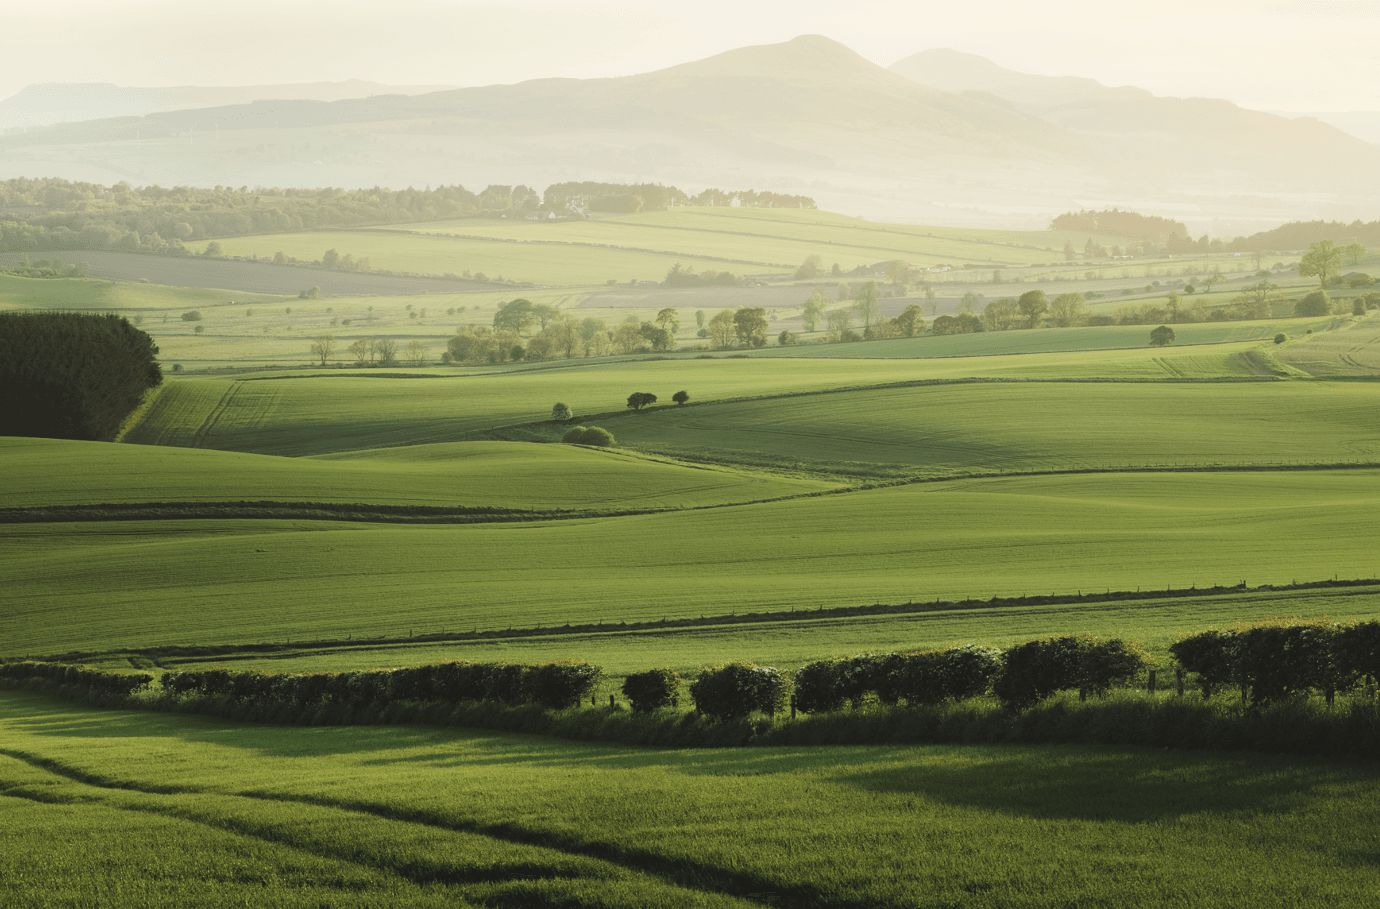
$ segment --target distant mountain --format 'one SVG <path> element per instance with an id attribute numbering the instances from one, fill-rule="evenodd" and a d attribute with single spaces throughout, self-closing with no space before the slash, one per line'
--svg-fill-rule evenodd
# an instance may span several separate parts
<path id="1" fill-rule="evenodd" d="M 1311 118 L 1322 121 L 1372 144 L 1380 144 L 1380 110 L 1366 110 L 1368 111 L 1313 112 L 1265 111 L 1288 119 Z"/>
<path id="2" fill-rule="evenodd" d="M 967 91 L 985 92 L 1009 101 L 1016 109 L 1039 115 L 1073 103 L 1110 102 L 1149 99 L 1154 97 L 1149 91 L 1132 87 L 1109 88 L 1092 79 L 1079 77 L 1054 77 L 1025 74 L 1005 69 L 983 57 L 945 48 L 923 51 L 892 64 L 890 70 L 914 82 L 947 92 L 960 93 Z"/>
<path id="3" fill-rule="evenodd" d="M 0 101 L 0 129 L 48 125 L 116 117 L 141 116 L 158 112 L 251 103 L 256 100 L 295 99 L 331 101 L 383 94 L 413 95 L 446 89 L 452 86 L 393 86 L 358 80 L 340 82 L 232 87 L 125 87 L 107 83 L 45 83 L 29 85 L 16 94 Z"/>
<path id="4" fill-rule="evenodd" d="M 103 183 L 362 187 L 460 183 L 477 190 L 488 183 L 540 185 L 575 180 L 672 183 L 693 192 L 709 186 L 805 193 L 832 211 L 920 223 L 1042 227 L 1062 211 L 1120 206 L 1200 224 L 1217 216 L 1263 227 L 1293 219 L 1369 217 L 1380 196 L 1380 150 L 1317 121 L 1285 119 L 1212 100 L 1159 98 L 1136 88 L 1108 88 L 1090 79 L 1025 76 L 971 55 L 932 50 L 883 69 L 827 37 L 803 36 L 781 44 L 747 47 L 647 74 L 605 79 L 546 79 L 514 84 L 333 100 L 280 98 L 57 125 L 0 137 L 0 177 L 52 175 Z"/>

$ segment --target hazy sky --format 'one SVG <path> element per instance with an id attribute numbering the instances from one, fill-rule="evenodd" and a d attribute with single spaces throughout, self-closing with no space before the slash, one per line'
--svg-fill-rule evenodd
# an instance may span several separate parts
<path id="1" fill-rule="evenodd" d="M 804 33 L 827 34 L 882 66 L 927 48 L 946 47 L 982 55 L 1008 68 L 1040 74 L 1089 76 L 1109 85 L 1133 84 L 1163 95 L 1223 97 L 1248 107 L 1295 110 L 1380 110 L 1380 0 L 1169 0 L 1037 2 L 1004 0 L 928 3 L 915 0 L 612 0 L 600 3 L 542 0 L 505 3 L 450 0 L 238 0 L 230 4 L 165 0 L 48 0 L 43 4 L 20 1 L 7 7 L 0 70 L 0 98 L 32 82 L 73 81 L 145 86 L 270 84 L 359 78 L 395 84 L 481 85 L 555 76 L 614 76 L 649 71 L 747 45 L 779 42 Z"/>

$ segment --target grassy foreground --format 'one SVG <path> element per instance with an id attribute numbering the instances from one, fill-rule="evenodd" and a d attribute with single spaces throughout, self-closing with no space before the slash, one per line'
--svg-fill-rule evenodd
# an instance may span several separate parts
<path id="1" fill-rule="evenodd" d="M 375 727 L 279 729 L 192 717 L 76 710 L 40 696 L 6 691 L 0 694 L 0 839 L 0 889 L 10 906 L 40 906 L 86 892 L 170 906 L 193 897 L 207 904 L 378 905 L 401 900 L 506 906 L 1112 906 L 1370 906 L 1377 881 L 1372 861 L 1380 810 L 1375 768 L 1267 758 L 1066 746 L 780 748 L 767 751 L 659 751 L 447 730 Z M 160 846 L 125 861 L 118 836 L 146 838 Z M 231 859 L 206 867 L 207 849 L 224 849 Z"/>

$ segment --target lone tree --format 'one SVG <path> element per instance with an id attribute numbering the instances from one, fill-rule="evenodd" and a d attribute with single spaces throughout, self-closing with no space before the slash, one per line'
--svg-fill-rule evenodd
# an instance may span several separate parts
<path id="1" fill-rule="evenodd" d="M 1320 286 L 1326 287 L 1332 276 L 1338 272 L 1343 256 L 1343 250 L 1335 247 L 1332 240 L 1322 240 L 1310 244 L 1310 251 L 1301 258 L 1298 267 L 1300 276 L 1317 276 L 1320 280 Z"/>
<path id="2" fill-rule="evenodd" d="M 311 345 L 311 352 L 313 356 L 318 358 L 322 367 L 326 366 L 327 361 L 333 352 L 335 343 L 332 335 L 328 333 L 316 336 Z"/>
<path id="3" fill-rule="evenodd" d="M 556 403 L 552 408 L 550 420 L 555 421 L 567 421 L 573 418 L 573 413 L 570 407 L 563 403 Z"/>
<path id="4" fill-rule="evenodd" d="M 646 406 L 657 403 L 657 395 L 649 393 L 639 392 L 629 395 L 627 402 L 627 407 L 635 410 L 639 410 Z"/>
<path id="5" fill-rule="evenodd" d="M 678 405 L 683 405 L 688 402 L 689 398 L 688 392 L 683 390 L 676 392 L 671 399 Z"/>
<path id="6" fill-rule="evenodd" d="M 766 343 L 766 335 L 768 324 L 765 307 L 748 307 L 736 311 L 733 317 L 734 331 L 741 344 L 752 347 L 763 347 Z"/>
<path id="7" fill-rule="evenodd" d="M 1166 325 L 1161 325 L 1151 331 L 1150 340 L 1150 346 L 1160 347 L 1172 345 L 1175 340 L 1175 331 L 1170 327 Z"/>

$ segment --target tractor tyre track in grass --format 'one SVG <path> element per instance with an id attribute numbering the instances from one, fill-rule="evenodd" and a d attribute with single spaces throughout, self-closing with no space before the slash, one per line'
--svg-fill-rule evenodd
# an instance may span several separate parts
<path id="1" fill-rule="evenodd" d="M 197 787 L 169 786 L 112 779 L 39 755 L 9 748 L 0 748 L 0 754 L 75 783 L 97 789 L 133 793 L 150 798 L 148 802 L 120 804 L 96 796 L 83 799 L 123 810 L 140 811 L 171 817 L 399 876 L 415 884 L 476 884 L 535 878 L 574 877 L 571 873 L 538 864 L 507 866 L 501 875 L 492 870 L 437 867 L 434 863 L 371 861 L 354 849 L 334 848 L 318 839 L 303 836 L 265 819 L 253 819 L 240 814 L 230 817 L 193 806 L 156 804 L 155 798 L 224 798 L 249 802 L 310 807 L 338 816 L 333 822 L 372 820 L 408 825 L 553 852 L 594 863 L 591 871 L 601 871 L 600 865 L 611 865 L 629 874 L 651 876 L 672 887 L 708 895 L 728 896 L 756 905 L 803 907 L 849 907 L 854 904 L 825 898 L 809 885 L 782 887 L 779 883 L 744 873 L 595 840 L 586 840 L 524 828 L 515 824 L 487 824 L 357 800 L 334 801 L 318 797 L 258 791 L 224 793 Z M 7 788 L 0 781 L 0 795 L 50 802 L 57 800 L 24 790 L 22 785 Z M 769 894 L 767 902 L 757 898 Z"/>

